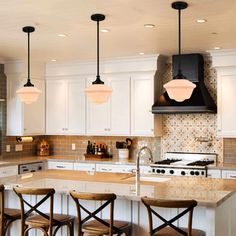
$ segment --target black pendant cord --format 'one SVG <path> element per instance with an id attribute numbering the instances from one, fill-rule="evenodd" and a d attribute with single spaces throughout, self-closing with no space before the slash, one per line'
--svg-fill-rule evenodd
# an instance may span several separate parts
<path id="1" fill-rule="evenodd" d="M 97 71 L 96 80 L 91 84 L 104 84 L 104 83 L 100 78 L 99 65 L 100 61 L 99 60 L 100 56 L 99 43 L 100 43 L 99 40 L 99 20 L 97 20 Z"/>
<path id="2" fill-rule="evenodd" d="M 28 72 L 27 83 L 23 86 L 26 87 L 33 87 L 35 86 L 31 83 L 30 78 L 30 32 L 27 32 L 28 38 Z"/>
<path id="3" fill-rule="evenodd" d="M 178 73 L 181 73 L 181 9 L 178 9 L 178 20 L 179 28 L 178 37 L 179 43 L 178 41 L 179 46 L 178 44 L 179 48 L 179 64 Z"/>

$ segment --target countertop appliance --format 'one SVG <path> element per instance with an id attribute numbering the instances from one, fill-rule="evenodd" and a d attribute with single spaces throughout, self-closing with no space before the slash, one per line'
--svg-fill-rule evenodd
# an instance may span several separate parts
<path id="1" fill-rule="evenodd" d="M 44 163 L 42 162 L 34 162 L 36 163 L 32 163 L 22 164 L 18 165 L 18 174 L 22 174 L 31 172 L 35 172 L 40 171 L 44 169 Z"/>
<path id="2" fill-rule="evenodd" d="M 166 152 L 163 160 L 150 164 L 152 171 L 153 174 L 163 175 L 182 176 L 203 177 L 207 177 L 207 167 L 210 166 L 215 166 L 216 164 L 216 159 L 217 155 L 215 154 L 201 153 L 194 153 L 174 152 Z"/>
<path id="3" fill-rule="evenodd" d="M 178 102 L 169 98 L 167 92 L 164 92 L 156 101 L 152 107 L 152 113 L 164 114 L 171 113 L 216 113 L 217 111 L 216 105 L 204 83 L 204 60 L 202 54 L 181 54 L 181 65 L 182 71 L 188 80 L 196 84 L 196 88 L 194 89 L 192 94 L 190 98 L 182 102 Z M 178 67 L 179 59 L 177 54 L 172 57 L 172 71 L 173 75 L 176 75 L 178 71 Z"/>

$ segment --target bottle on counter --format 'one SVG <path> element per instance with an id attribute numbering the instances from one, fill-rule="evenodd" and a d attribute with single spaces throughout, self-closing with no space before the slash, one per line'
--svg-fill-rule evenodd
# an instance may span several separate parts
<path id="1" fill-rule="evenodd" d="M 91 144 L 89 140 L 88 142 L 86 152 L 87 154 L 91 154 Z"/>

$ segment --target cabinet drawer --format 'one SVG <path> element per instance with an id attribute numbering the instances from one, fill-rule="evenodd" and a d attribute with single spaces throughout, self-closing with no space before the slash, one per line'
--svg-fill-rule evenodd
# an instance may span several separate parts
<path id="1" fill-rule="evenodd" d="M 207 178 L 221 178 L 221 170 L 207 170 Z"/>
<path id="2" fill-rule="evenodd" d="M 60 162 L 48 161 L 48 169 L 57 169 L 68 170 L 72 170 L 74 169 L 74 165 L 73 162 Z"/>
<path id="3" fill-rule="evenodd" d="M 87 164 L 89 163 L 75 163 L 74 166 L 74 170 L 83 171 L 95 171 L 95 164 L 91 163 Z"/>
<path id="4" fill-rule="evenodd" d="M 7 166 L 9 167 L 4 167 L 0 168 L 0 177 L 4 177 L 16 175 L 18 174 L 18 166 Z"/>
<path id="5" fill-rule="evenodd" d="M 222 170 L 222 178 L 227 179 L 236 179 L 236 171 L 234 170 Z"/>
<path id="6" fill-rule="evenodd" d="M 133 169 L 135 169 L 135 167 L 131 165 L 116 165 L 110 164 L 112 165 L 104 164 L 106 165 L 102 164 L 96 164 L 96 171 L 101 172 L 106 172 L 123 173 L 132 173 Z"/>

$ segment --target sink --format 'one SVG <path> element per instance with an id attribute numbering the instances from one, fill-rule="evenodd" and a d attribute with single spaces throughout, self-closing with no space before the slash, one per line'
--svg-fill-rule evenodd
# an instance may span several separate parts
<path id="1" fill-rule="evenodd" d="M 171 180 L 171 178 L 162 177 L 150 176 L 140 176 L 140 181 L 155 182 L 165 182 Z M 134 176 L 132 176 L 125 179 L 128 180 L 135 181 L 136 179 L 136 177 Z"/>

